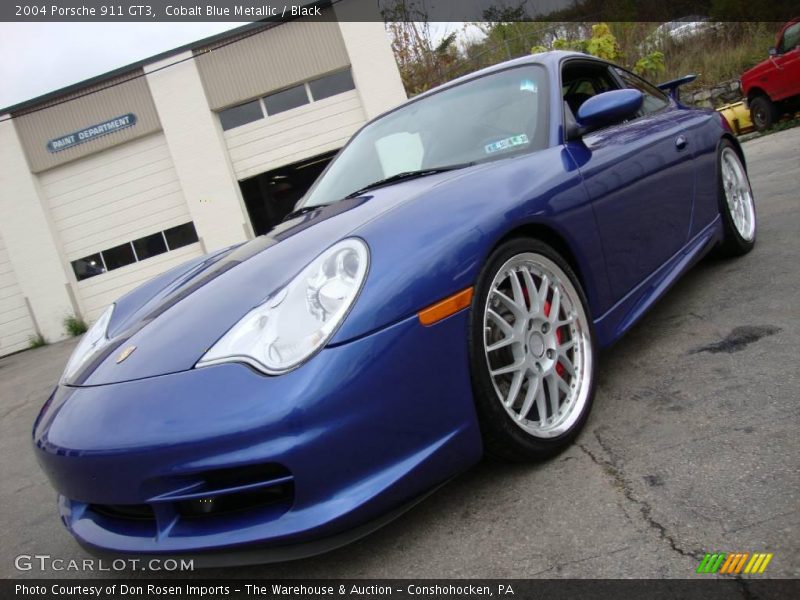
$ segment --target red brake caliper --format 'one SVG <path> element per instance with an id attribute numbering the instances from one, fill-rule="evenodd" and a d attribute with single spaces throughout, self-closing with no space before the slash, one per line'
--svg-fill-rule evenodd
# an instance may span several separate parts
<path id="1" fill-rule="evenodd" d="M 559 376 L 563 379 L 565 370 L 561 363 L 559 361 L 556 365 L 556 371 Z M 550 314 L 551 305 L 547 300 L 544 307 L 544 311 L 548 319 Z M 561 334 L 560 329 L 556 329 L 556 338 L 558 343 L 561 344 Z"/>

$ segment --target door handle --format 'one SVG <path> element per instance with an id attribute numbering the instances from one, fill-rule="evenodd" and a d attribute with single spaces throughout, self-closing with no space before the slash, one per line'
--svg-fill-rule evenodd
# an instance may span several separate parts
<path id="1" fill-rule="evenodd" d="M 688 142 L 685 136 L 683 135 L 679 135 L 675 140 L 675 145 L 678 150 L 682 150 L 687 147 Z"/>

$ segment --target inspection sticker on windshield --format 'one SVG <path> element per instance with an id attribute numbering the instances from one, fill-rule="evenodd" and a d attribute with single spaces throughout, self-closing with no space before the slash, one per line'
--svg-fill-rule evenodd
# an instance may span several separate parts
<path id="1" fill-rule="evenodd" d="M 515 136 L 510 137 L 485 145 L 485 153 L 490 154 L 517 146 L 529 144 L 529 137 L 525 134 L 520 134 Z"/>

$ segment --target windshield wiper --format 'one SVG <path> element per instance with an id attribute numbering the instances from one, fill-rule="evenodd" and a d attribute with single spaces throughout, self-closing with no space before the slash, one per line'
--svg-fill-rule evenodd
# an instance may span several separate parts
<path id="1" fill-rule="evenodd" d="M 301 215 L 306 214 L 315 210 L 331 205 L 333 203 L 325 203 L 321 204 L 303 206 L 287 214 L 282 220 L 284 222 Z"/>
<path id="2" fill-rule="evenodd" d="M 342 199 L 351 199 L 361 195 L 367 191 L 397 182 L 449 171 L 465 168 L 477 164 L 475 161 L 453 165 L 401 172 L 384 179 L 376 181 L 358 190 L 347 195 Z M 283 219 L 284 222 L 296 217 L 333 204 L 336 202 L 329 202 L 313 205 L 309 205 L 300 207 L 286 215 Z"/>
<path id="3" fill-rule="evenodd" d="M 401 172 L 381 180 L 376 181 L 365 186 L 345 196 L 346 199 L 357 197 L 370 190 L 397 182 L 464 168 L 477 164 L 474 162 L 464 163 L 440 167 Z"/>

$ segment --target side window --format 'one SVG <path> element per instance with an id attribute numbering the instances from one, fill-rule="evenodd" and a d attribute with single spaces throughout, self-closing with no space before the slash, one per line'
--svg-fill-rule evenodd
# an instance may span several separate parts
<path id="1" fill-rule="evenodd" d="M 640 90 L 644 95 L 644 98 L 641 111 L 644 115 L 653 113 L 663 109 L 669 104 L 668 97 L 657 88 L 635 75 L 618 67 L 613 67 L 617 74 L 623 81 L 627 88 Z"/>
<path id="2" fill-rule="evenodd" d="M 779 50 L 782 54 L 791 51 L 800 44 L 800 21 L 786 29 L 783 36 Z"/>
<path id="3" fill-rule="evenodd" d="M 583 103 L 594 95 L 620 88 L 610 75 L 605 65 L 593 64 L 582 62 L 570 62 L 565 65 L 562 74 L 562 94 L 564 100 L 575 116 L 578 110 Z"/>

